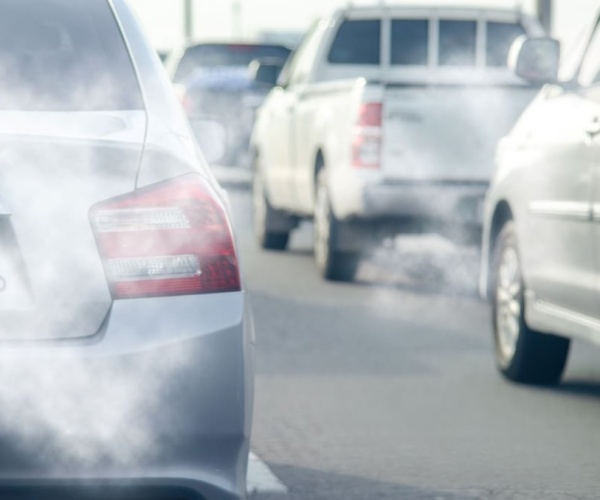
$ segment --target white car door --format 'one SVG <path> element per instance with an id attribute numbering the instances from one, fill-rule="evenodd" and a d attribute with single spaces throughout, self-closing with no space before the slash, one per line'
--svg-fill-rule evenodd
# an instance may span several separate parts
<path id="1" fill-rule="evenodd" d="M 298 102 L 304 93 L 314 55 L 320 39 L 322 31 L 319 24 L 315 24 L 292 55 L 282 72 L 279 85 L 271 94 L 263 110 L 262 119 L 266 122 L 267 140 L 263 140 L 263 161 L 268 162 L 268 188 L 270 201 L 277 209 L 296 210 L 294 179 L 294 168 L 296 161 L 296 124 Z"/>

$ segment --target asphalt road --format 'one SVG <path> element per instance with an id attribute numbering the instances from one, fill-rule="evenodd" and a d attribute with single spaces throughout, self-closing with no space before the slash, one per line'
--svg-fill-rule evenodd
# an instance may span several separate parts
<path id="1" fill-rule="evenodd" d="M 382 250 L 361 268 L 358 284 L 334 284 L 322 282 L 313 266 L 310 225 L 306 225 L 294 236 L 289 253 L 270 253 L 258 250 L 252 237 L 249 193 L 237 190 L 231 194 L 244 267 L 254 309 L 257 332 L 257 382 L 253 449 L 288 489 L 288 494 L 255 494 L 257 500 L 296 499 L 300 500 L 433 499 L 461 499 L 598 498 L 600 494 L 600 350 L 585 344 L 575 344 L 564 385 L 553 390 L 509 385 L 498 376 L 492 363 L 489 307 L 476 297 L 477 250 L 455 247 L 433 236 L 398 241 L 399 249 Z"/>

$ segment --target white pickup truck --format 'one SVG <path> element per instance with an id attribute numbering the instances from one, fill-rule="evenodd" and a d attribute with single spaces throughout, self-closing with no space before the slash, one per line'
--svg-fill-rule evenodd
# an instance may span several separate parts
<path id="1" fill-rule="evenodd" d="M 318 268 L 326 279 L 351 280 L 360 260 L 382 238 L 403 232 L 441 231 L 458 238 L 478 239 L 481 225 L 481 204 L 493 170 L 495 145 L 507 132 L 538 91 L 511 73 L 506 64 L 511 45 L 520 35 L 544 36 L 538 21 L 517 11 L 437 7 L 378 6 L 379 7 L 348 7 L 316 23 L 288 62 L 258 115 L 251 142 L 255 160 L 254 201 L 255 231 L 263 248 L 285 250 L 291 232 L 301 219 L 315 217 L 315 254 Z"/>

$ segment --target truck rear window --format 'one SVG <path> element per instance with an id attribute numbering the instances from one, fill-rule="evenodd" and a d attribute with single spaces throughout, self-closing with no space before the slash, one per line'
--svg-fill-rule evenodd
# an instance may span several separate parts
<path id="1" fill-rule="evenodd" d="M 423 66 L 428 64 L 429 28 L 429 20 L 414 20 L 392 20 L 392 37 L 391 56 L 393 65 L 404 65 Z"/>
<path id="2" fill-rule="evenodd" d="M 507 65 L 508 54 L 513 43 L 517 38 L 525 34 L 524 28 L 520 24 L 495 22 L 487 22 L 487 45 L 486 64 L 490 67 L 503 67 Z"/>
<path id="3" fill-rule="evenodd" d="M 143 104 L 136 76 L 120 30 L 106 0 L 88 0 L 84 2 L 69 0 L 0 0 L 0 9 L 0 110 L 33 111 L 74 111 L 142 109 Z"/>
<path id="4" fill-rule="evenodd" d="M 439 52 L 439 66 L 475 66 L 476 62 L 477 44 L 477 24 L 475 21 L 443 20 L 439 24 L 439 35 L 440 39 Z"/>
<path id="5" fill-rule="evenodd" d="M 336 35 L 329 54 L 328 61 L 333 64 L 364 65 L 379 65 L 381 60 L 381 20 L 345 20 L 341 25 Z"/>

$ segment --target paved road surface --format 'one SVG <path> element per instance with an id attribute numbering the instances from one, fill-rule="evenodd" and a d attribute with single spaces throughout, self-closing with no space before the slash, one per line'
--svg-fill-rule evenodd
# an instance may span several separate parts
<path id="1" fill-rule="evenodd" d="M 488 307 L 475 296 L 477 260 L 473 249 L 456 249 L 434 237 L 399 241 L 401 252 L 384 251 L 361 268 L 360 284 L 329 284 L 319 280 L 312 261 L 310 225 L 305 225 L 294 237 L 289 253 L 259 252 L 252 239 L 249 194 L 237 190 L 231 194 L 248 286 L 253 301 L 258 339 L 256 404 L 253 448 L 285 487 L 274 489 L 280 493 L 255 493 L 257 500 L 461 499 L 598 498 L 600 494 L 600 350 L 583 344 L 575 345 L 565 384 L 556 390 L 510 386 L 498 377 L 492 363 Z"/>

